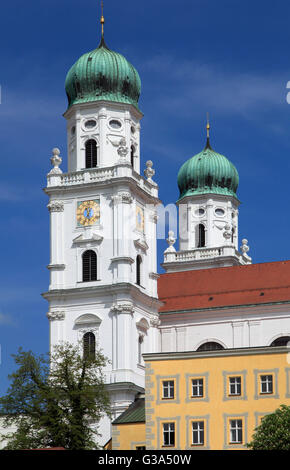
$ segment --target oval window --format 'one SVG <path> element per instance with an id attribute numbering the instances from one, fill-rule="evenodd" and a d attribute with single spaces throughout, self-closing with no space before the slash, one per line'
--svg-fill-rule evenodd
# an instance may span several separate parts
<path id="1" fill-rule="evenodd" d="M 85 122 L 85 128 L 90 129 L 94 128 L 96 125 L 97 124 L 95 120 L 92 119 Z"/>
<path id="2" fill-rule="evenodd" d="M 198 208 L 200 209 L 197 209 L 195 213 L 197 214 L 195 215 L 201 216 L 205 214 L 205 210 L 202 208 Z"/>
<path id="3" fill-rule="evenodd" d="M 114 120 L 110 120 L 109 123 L 110 127 L 114 129 L 119 129 L 121 128 L 121 124 L 120 121 L 113 119 Z"/>
<path id="4" fill-rule="evenodd" d="M 219 208 L 215 210 L 215 214 L 218 216 L 223 216 L 225 215 L 225 211 L 223 209 Z"/>

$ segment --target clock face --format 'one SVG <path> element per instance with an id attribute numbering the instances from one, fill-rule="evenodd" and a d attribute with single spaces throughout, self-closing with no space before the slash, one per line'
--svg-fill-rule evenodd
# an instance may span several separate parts
<path id="1" fill-rule="evenodd" d="M 136 227 L 138 231 L 144 232 L 144 209 L 138 206 L 136 208 Z"/>
<path id="2" fill-rule="evenodd" d="M 100 217 L 100 208 L 99 201 L 93 200 L 89 200 L 91 201 L 86 201 L 78 203 L 77 212 L 77 219 L 78 225 L 86 226 L 91 225 L 92 225 L 98 221 Z"/>

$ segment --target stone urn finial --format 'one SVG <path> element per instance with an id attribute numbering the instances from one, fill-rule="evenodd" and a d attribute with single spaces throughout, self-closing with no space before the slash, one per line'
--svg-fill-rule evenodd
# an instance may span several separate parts
<path id="1" fill-rule="evenodd" d="M 168 234 L 168 238 L 166 240 L 169 246 L 165 251 L 166 253 L 170 252 L 174 252 L 176 251 L 173 245 L 175 244 L 176 240 L 175 236 L 173 231 L 169 231 Z"/>
<path id="2" fill-rule="evenodd" d="M 49 174 L 61 174 L 62 172 L 62 171 L 59 167 L 62 162 L 62 159 L 60 155 L 60 150 L 57 148 L 53 148 L 52 152 L 53 154 L 51 158 L 50 159 L 51 163 L 53 166 L 53 167 Z"/>
<path id="3" fill-rule="evenodd" d="M 149 182 L 153 183 L 152 178 L 155 174 L 155 170 L 151 167 L 153 167 L 153 162 L 150 160 L 149 159 L 146 163 L 146 169 L 144 170 L 144 174 Z"/>

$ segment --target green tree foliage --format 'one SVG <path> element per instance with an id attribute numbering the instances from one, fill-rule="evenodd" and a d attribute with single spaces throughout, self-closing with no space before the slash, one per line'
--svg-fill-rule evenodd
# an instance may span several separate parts
<path id="1" fill-rule="evenodd" d="M 249 448 L 253 450 L 290 450 L 290 406 L 282 405 L 274 412 L 263 417 L 260 425 L 255 430 L 252 440 L 248 445 Z"/>
<path id="2" fill-rule="evenodd" d="M 9 376 L 11 383 L 6 395 L 0 399 L 0 412 L 4 417 L 4 427 L 15 426 L 17 430 L 9 434 L 6 449 L 27 449 L 49 447 L 63 447 L 70 450 L 97 449 L 96 439 L 99 434 L 97 424 L 104 415 L 110 416 L 110 403 L 109 396 L 106 390 L 102 370 L 108 361 L 100 351 L 96 351 L 95 357 L 83 357 L 78 347 L 66 343 L 55 347 L 52 354 L 37 356 L 30 351 L 26 352 L 19 348 L 18 354 L 13 356 L 18 369 Z"/>

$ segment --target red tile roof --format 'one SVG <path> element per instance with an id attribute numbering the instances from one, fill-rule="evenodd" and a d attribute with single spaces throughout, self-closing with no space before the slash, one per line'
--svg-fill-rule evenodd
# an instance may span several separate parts
<path id="1" fill-rule="evenodd" d="M 164 304 L 160 309 L 161 312 L 229 306 L 270 303 L 284 301 L 290 301 L 290 260 L 284 261 L 239 266 L 216 268 L 161 274 L 158 283 L 158 292 L 159 298 Z"/>

